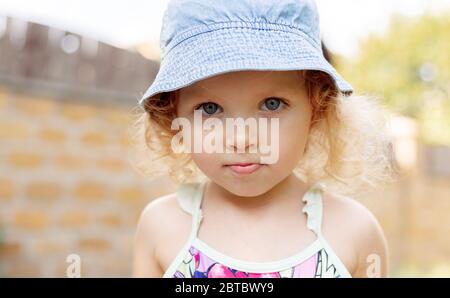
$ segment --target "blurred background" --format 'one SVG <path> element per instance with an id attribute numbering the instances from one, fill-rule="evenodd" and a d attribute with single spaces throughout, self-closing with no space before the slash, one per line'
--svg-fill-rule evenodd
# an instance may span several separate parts
<path id="1" fill-rule="evenodd" d="M 167 177 L 151 179 L 143 177 L 134 170 L 129 160 L 130 143 L 127 134 L 138 100 L 153 79 L 159 67 L 159 33 L 162 15 L 168 1 L 100 0 L 57 1 L 53 0 L 0 0 L 0 277 L 27 276 L 64 277 L 68 266 L 67 257 L 71 254 L 79 254 L 81 261 L 81 276 L 130 276 L 134 232 L 140 211 L 152 199 L 176 190 Z M 390 248 L 391 276 L 450 277 L 450 1 L 438 0 L 339 0 L 317 0 L 321 21 L 322 36 L 331 61 L 358 92 L 378 96 L 391 118 L 391 130 L 396 161 L 401 171 L 398 181 L 381 192 L 370 192 L 358 199 L 375 213 L 385 231 Z"/>

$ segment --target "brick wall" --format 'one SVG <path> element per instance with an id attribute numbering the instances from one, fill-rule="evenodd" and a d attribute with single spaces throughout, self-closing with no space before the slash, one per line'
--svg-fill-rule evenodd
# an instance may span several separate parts
<path id="1" fill-rule="evenodd" d="M 67 267 L 66 258 L 69 254 L 76 253 L 81 257 L 81 276 L 128 276 L 131 272 L 131 249 L 133 235 L 139 212 L 153 198 L 172 191 L 174 187 L 167 178 L 149 181 L 137 175 L 128 162 L 128 142 L 126 133 L 132 114 L 130 108 L 75 102 L 59 101 L 55 98 L 37 98 L 10 92 L 6 89 L 2 89 L 0 97 L 0 226 L 3 236 L 3 244 L 0 255 L 0 274 L 7 276 L 65 276 Z"/>

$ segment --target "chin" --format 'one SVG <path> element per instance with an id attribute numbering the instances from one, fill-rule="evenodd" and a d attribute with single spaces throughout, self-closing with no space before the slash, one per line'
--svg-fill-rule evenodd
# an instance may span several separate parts
<path id="1" fill-rule="evenodd" d="M 260 179 L 254 181 L 241 179 L 242 180 L 235 180 L 227 181 L 220 185 L 229 192 L 237 196 L 244 197 L 253 197 L 261 195 L 265 193 L 271 189 L 272 185 L 268 181 L 264 181 Z"/>

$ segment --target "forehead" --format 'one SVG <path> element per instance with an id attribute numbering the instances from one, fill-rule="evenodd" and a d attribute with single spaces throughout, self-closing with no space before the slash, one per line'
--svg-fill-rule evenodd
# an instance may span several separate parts
<path id="1" fill-rule="evenodd" d="M 197 82 L 181 89 L 181 94 L 186 96 L 198 94 L 220 94 L 234 92 L 256 91 L 263 92 L 270 90 L 295 90 L 301 87 L 302 83 L 302 75 L 301 71 L 293 70 L 291 71 L 244 71 L 230 72 L 214 76 Z"/>

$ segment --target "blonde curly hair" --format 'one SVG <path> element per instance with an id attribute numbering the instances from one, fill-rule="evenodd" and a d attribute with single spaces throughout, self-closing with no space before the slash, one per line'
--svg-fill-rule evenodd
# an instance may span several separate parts
<path id="1" fill-rule="evenodd" d="M 312 108 L 311 127 L 304 154 L 293 173 L 309 183 L 322 182 L 331 191 L 346 195 L 353 195 L 362 191 L 367 187 L 376 188 L 393 179 L 395 171 L 394 167 L 392 147 L 388 132 L 388 121 L 378 99 L 365 95 L 347 95 L 340 93 L 329 74 L 315 70 L 300 70 Z M 204 174 L 199 170 L 188 153 L 174 154 L 171 147 L 171 139 L 178 131 L 171 131 L 171 124 L 176 115 L 176 105 L 180 94 L 176 91 L 162 93 L 146 101 L 142 107 L 138 107 L 133 124 L 130 128 L 130 139 L 132 143 L 132 163 L 136 170 L 150 178 L 168 174 L 177 183 L 200 180 L 205 178 Z"/>

